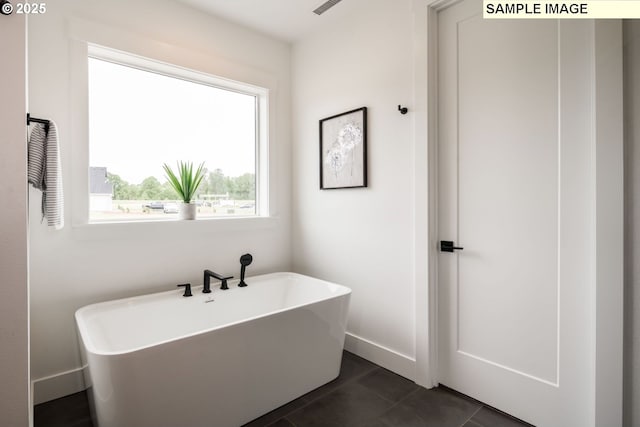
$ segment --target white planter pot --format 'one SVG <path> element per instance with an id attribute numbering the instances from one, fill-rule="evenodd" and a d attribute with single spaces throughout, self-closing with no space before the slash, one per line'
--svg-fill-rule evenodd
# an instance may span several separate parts
<path id="1" fill-rule="evenodd" d="M 179 206 L 179 219 L 184 220 L 196 220 L 197 205 L 194 203 L 180 203 Z"/>

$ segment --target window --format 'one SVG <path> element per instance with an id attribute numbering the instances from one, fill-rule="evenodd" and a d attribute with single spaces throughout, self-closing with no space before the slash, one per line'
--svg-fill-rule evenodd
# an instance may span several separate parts
<path id="1" fill-rule="evenodd" d="M 195 198 L 199 219 L 234 216 L 254 216 L 260 213 L 258 194 L 261 188 L 258 156 L 261 141 L 261 110 L 265 104 L 266 90 L 232 82 L 178 67 L 92 46 L 89 50 L 88 71 L 89 142 L 89 222 L 132 221 L 145 221 L 177 218 L 178 196 L 168 183 L 162 166 L 166 163 L 174 169 L 178 161 L 192 162 L 195 168 L 204 161 L 206 174 Z"/>

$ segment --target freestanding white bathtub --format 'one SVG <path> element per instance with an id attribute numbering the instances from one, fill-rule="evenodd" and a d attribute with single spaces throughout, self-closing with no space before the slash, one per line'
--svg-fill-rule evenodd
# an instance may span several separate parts
<path id="1" fill-rule="evenodd" d="M 77 310 L 75 316 L 88 368 L 85 375 L 90 396 L 94 425 L 101 427 L 238 427 L 336 378 L 339 373 L 351 290 L 346 287 L 293 273 L 275 273 L 247 278 L 247 288 L 237 288 L 237 280 L 229 283 L 230 290 L 222 291 L 212 282 L 213 293 L 203 295 L 201 286 L 193 288 L 193 297 L 182 297 L 182 289 L 90 305 Z"/>

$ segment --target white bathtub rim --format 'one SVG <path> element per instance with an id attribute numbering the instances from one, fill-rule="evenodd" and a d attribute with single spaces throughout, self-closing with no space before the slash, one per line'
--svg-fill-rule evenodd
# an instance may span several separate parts
<path id="1" fill-rule="evenodd" d="M 212 327 L 203 329 L 190 333 L 155 342 L 151 344 L 134 347 L 124 350 L 108 351 L 96 349 L 92 342 L 83 338 L 89 336 L 85 322 L 79 320 L 83 312 L 88 311 L 94 307 L 100 305 L 117 305 L 127 301 L 134 301 L 147 298 L 150 295 L 174 294 L 179 295 L 184 290 L 171 290 L 95 303 L 79 308 L 75 313 L 76 324 L 80 337 L 81 344 L 87 352 L 99 356 L 115 356 L 131 354 L 136 352 L 170 343 L 222 329 L 231 327 L 281 313 L 323 302 L 351 295 L 352 291 L 349 287 L 313 277 L 293 272 L 277 272 L 253 276 L 246 276 L 246 280 L 253 279 L 266 279 L 277 276 L 300 277 L 309 278 L 322 283 L 338 287 L 340 292 L 325 298 L 314 300 L 300 304 L 290 306 L 277 310 Z M 239 283 L 239 278 L 228 282 L 230 287 Z M 202 289 L 204 285 L 192 286 L 192 290 Z M 236 287 L 232 290 L 240 289 Z"/>

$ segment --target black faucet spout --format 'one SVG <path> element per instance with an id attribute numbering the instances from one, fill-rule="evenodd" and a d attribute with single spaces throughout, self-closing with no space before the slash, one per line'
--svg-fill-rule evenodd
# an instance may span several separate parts
<path id="1" fill-rule="evenodd" d="M 204 270 L 203 287 L 203 293 L 211 293 L 210 284 L 210 278 L 213 277 L 221 281 L 221 285 L 220 290 L 229 290 L 227 280 L 233 278 L 233 276 L 223 276 L 217 273 L 207 269 Z"/>

